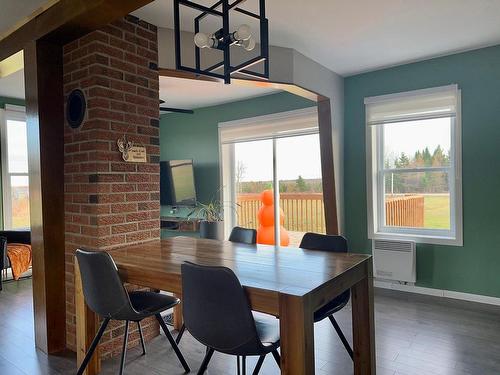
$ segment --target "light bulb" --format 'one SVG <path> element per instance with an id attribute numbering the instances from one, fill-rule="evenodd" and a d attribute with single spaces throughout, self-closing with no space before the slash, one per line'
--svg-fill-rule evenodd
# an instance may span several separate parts
<path id="1" fill-rule="evenodd" d="M 255 47 L 256 46 L 256 42 L 254 38 L 250 38 L 241 42 L 241 46 L 246 50 L 248 51 L 252 51 Z"/>
<path id="2" fill-rule="evenodd" d="M 234 38 L 239 41 L 244 41 L 249 39 L 250 37 L 251 39 L 251 29 L 249 25 L 245 24 L 241 25 L 240 25 L 234 34 Z"/>
<path id="3" fill-rule="evenodd" d="M 208 35 L 200 32 L 201 33 L 196 33 L 194 37 L 194 42 L 197 47 L 202 48 L 206 48 L 210 47 L 210 39 Z"/>

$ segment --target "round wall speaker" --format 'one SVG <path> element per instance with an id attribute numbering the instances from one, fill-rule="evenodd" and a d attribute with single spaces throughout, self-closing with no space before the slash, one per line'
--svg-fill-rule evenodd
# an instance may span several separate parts
<path id="1" fill-rule="evenodd" d="M 75 129 L 81 126 L 85 116 L 86 106 L 86 102 L 84 94 L 81 90 L 75 88 L 69 95 L 67 100 L 66 111 L 66 115 L 67 121 L 70 127 Z"/>

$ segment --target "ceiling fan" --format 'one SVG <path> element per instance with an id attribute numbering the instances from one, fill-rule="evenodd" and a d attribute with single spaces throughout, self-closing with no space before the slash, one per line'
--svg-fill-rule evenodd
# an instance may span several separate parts
<path id="1" fill-rule="evenodd" d="M 160 99 L 160 103 L 160 107 L 159 108 L 160 112 L 171 112 L 189 114 L 194 114 L 194 111 L 189 109 L 182 109 L 178 108 L 166 107 L 161 106 L 161 105 L 165 103 L 165 101 Z"/>

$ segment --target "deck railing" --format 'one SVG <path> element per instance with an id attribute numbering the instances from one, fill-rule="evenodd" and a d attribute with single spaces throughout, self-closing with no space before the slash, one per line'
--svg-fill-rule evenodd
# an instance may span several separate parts
<path id="1" fill-rule="evenodd" d="M 325 233 L 325 227 L 323 193 L 280 193 L 280 207 L 283 211 L 285 217 L 284 226 L 288 231 L 306 232 L 310 231 L 312 232 Z M 258 223 L 257 215 L 261 205 L 260 198 L 260 194 L 240 194 L 238 197 L 238 221 L 239 225 L 249 228 L 257 229 Z"/>
<path id="2" fill-rule="evenodd" d="M 280 193 L 280 206 L 284 213 L 285 218 L 284 222 L 284 226 L 288 231 L 325 233 L 324 203 L 322 193 Z M 413 195 L 411 196 L 386 196 L 385 211 L 386 209 L 386 226 L 414 227 L 424 227 L 424 196 L 420 195 Z M 238 224 L 245 227 L 257 229 L 258 225 L 257 215 L 261 205 L 260 198 L 260 194 L 240 194 L 238 197 Z"/>
<path id="3" fill-rule="evenodd" d="M 420 195 L 402 196 L 395 196 L 387 195 L 385 204 L 386 224 L 387 226 L 410 227 L 424 227 L 424 196 Z"/>

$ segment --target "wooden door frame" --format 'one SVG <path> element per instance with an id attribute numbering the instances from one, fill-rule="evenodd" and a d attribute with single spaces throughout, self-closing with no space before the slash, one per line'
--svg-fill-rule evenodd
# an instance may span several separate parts
<path id="1" fill-rule="evenodd" d="M 63 46 L 68 43 L 104 26 L 151 2 L 153 0 L 50 0 L 48 4 L 20 23 L 6 35 L 0 35 L 0 61 L 24 49 L 25 83 L 30 189 L 30 213 L 33 256 L 33 299 L 35 338 L 35 346 L 47 354 L 56 353 L 66 348 L 65 246 L 64 193 L 64 106 L 63 83 Z"/>
<path id="2" fill-rule="evenodd" d="M 64 213 L 64 110 L 62 49 L 64 45 L 112 22 L 153 1 L 151 0 L 50 0 L 47 6 L 18 24 L 8 34 L 0 35 L 0 61 L 23 49 L 25 54 L 25 83 L 30 175 L 30 215 L 32 226 L 33 268 L 33 297 L 35 321 L 35 339 L 37 347 L 46 353 L 54 353 L 66 348 L 66 327 Z M 338 224 L 335 189 L 330 99 L 294 84 L 234 79 L 235 83 L 275 87 L 315 101 L 318 105 L 323 183 L 327 232 L 333 234 L 338 233 Z M 190 77 L 188 73 L 160 69 L 160 76 L 168 72 L 174 76 Z"/>

